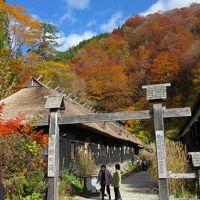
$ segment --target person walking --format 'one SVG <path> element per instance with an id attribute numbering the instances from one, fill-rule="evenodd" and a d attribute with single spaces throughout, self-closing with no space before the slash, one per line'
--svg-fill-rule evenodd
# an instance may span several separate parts
<path id="1" fill-rule="evenodd" d="M 110 186 L 110 185 L 112 181 L 112 176 L 108 169 L 106 169 L 106 165 L 101 165 L 101 169 L 100 169 L 97 181 L 97 183 L 100 183 L 101 187 L 101 192 L 102 200 L 104 200 L 105 192 L 105 187 L 109 196 L 109 199 L 111 199 Z"/>
<path id="2" fill-rule="evenodd" d="M 121 181 L 121 176 L 120 165 L 118 164 L 115 165 L 115 170 L 116 170 L 113 176 L 112 183 L 113 188 L 114 186 L 115 200 L 121 200 L 122 198 L 120 193 Z"/>
<path id="3" fill-rule="evenodd" d="M 120 165 L 118 164 L 116 164 L 115 167 L 116 170 L 113 176 L 112 183 L 113 188 L 114 186 L 115 200 L 119 200 L 123 199 L 121 197 L 120 191 L 121 183 L 121 176 Z"/>

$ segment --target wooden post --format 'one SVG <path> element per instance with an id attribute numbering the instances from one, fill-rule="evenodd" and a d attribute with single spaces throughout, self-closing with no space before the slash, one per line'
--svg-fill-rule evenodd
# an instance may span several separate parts
<path id="1" fill-rule="evenodd" d="M 50 118 L 49 137 L 48 158 L 48 192 L 47 199 L 50 200 L 58 200 L 58 191 L 59 173 L 59 133 L 58 118 L 59 110 L 57 109 L 50 109 Z"/>
<path id="2" fill-rule="evenodd" d="M 196 185 L 197 195 L 197 199 L 200 199 L 200 152 L 190 152 L 188 153 L 191 157 L 191 160 L 196 173 Z"/>
<path id="3" fill-rule="evenodd" d="M 59 142 L 60 144 L 59 137 L 60 133 L 59 132 L 58 118 L 60 117 L 60 109 L 64 109 L 64 103 L 63 96 L 48 96 L 46 101 L 45 108 L 50 109 L 50 116 L 49 135 L 48 154 L 48 190 L 47 199 L 50 200 L 58 200 L 58 192 L 59 174 Z"/>
<path id="4" fill-rule="evenodd" d="M 161 84 L 153 85 L 143 86 L 143 88 L 147 89 L 147 100 L 152 101 L 153 103 L 153 114 L 155 131 L 156 141 L 157 162 L 158 170 L 158 175 L 159 181 L 158 179 L 159 189 L 159 196 L 160 200 L 169 200 L 168 178 L 167 174 L 166 157 L 166 149 L 164 135 L 164 131 L 163 112 L 162 101 L 167 99 L 167 86 L 170 86 L 170 82 L 165 84 Z"/>
<path id="5" fill-rule="evenodd" d="M 169 198 L 168 182 L 167 175 L 166 156 L 166 150 L 164 138 L 164 126 L 162 112 L 162 102 L 158 102 L 153 104 L 154 121 L 156 140 L 157 158 L 158 172 L 159 178 L 158 182 L 159 186 L 159 194 L 160 200 L 168 200 Z"/>

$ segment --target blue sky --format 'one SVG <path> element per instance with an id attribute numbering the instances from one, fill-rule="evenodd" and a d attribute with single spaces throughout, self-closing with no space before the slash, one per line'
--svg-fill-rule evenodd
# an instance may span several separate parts
<path id="1" fill-rule="evenodd" d="M 173 8 L 187 6 L 193 2 L 200 3 L 200 0 L 7 0 L 7 2 L 16 5 L 21 5 L 27 8 L 27 13 L 31 14 L 34 18 L 51 23 L 55 24 L 60 32 L 60 36 L 59 43 L 63 45 L 60 48 L 60 50 L 65 50 L 72 46 L 77 44 L 84 39 L 88 39 L 95 35 L 106 32 L 111 32 L 115 28 L 119 26 L 129 17 L 135 14 L 141 14 L 145 15 L 151 13 L 168 10 Z"/>

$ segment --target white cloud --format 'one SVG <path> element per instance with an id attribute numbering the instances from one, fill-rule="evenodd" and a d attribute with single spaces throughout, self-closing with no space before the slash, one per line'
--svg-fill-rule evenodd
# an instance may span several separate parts
<path id="1" fill-rule="evenodd" d="M 94 20 L 92 20 L 87 23 L 87 27 L 91 27 L 97 24 L 98 23 Z"/>
<path id="2" fill-rule="evenodd" d="M 32 12 L 31 16 L 32 16 L 34 20 L 41 21 L 41 19 L 37 14 L 33 14 Z"/>
<path id="3" fill-rule="evenodd" d="M 148 10 L 143 13 L 140 14 L 145 15 L 153 13 L 160 11 L 164 11 L 175 8 L 179 8 L 188 6 L 192 3 L 200 3 L 200 0 L 159 0 L 151 6 Z"/>
<path id="4" fill-rule="evenodd" d="M 75 17 L 74 17 L 70 11 L 66 13 L 61 17 L 60 18 L 58 21 L 58 24 L 61 25 L 64 21 L 68 21 L 72 23 L 75 23 L 77 21 Z"/>
<path id="5" fill-rule="evenodd" d="M 64 51 L 70 48 L 71 47 L 78 45 L 81 41 L 89 39 L 96 35 L 97 34 L 91 31 L 86 31 L 82 34 L 71 34 L 67 36 L 66 37 L 63 33 L 59 35 L 60 38 L 58 40 L 58 44 L 61 45 L 58 49 L 58 50 L 63 51 Z"/>
<path id="6" fill-rule="evenodd" d="M 73 9 L 83 10 L 89 7 L 90 1 L 91 0 L 66 0 L 68 6 Z"/>
<path id="7" fill-rule="evenodd" d="M 103 24 L 100 26 L 100 30 L 104 32 L 112 32 L 114 28 L 119 27 L 117 26 L 121 25 L 122 21 L 122 13 L 123 12 L 119 11 L 115 13 L 114 13 L 108 21 L 108 22 Z"/>

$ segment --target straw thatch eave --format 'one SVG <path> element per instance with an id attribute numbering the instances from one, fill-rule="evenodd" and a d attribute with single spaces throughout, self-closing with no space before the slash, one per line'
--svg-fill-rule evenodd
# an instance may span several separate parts
<path id="1" fill-rule="evenodd" d="M 46 99 L 43 97 L 50 95 L 58 95 L 58 92 L 48 87 L 33 77 L 31 77 L 24 85 L 21 89 L 12 95 L 0 101 L 0 104 L 5 104 L 1 118 L 4 120 L 12 119 L 17 117 L 20 112 L 25 115 L 27 121 L 31 121 L 37 118 L 47 118 L 49 115 L 49 110 L 45 108 Z M 81 125 L 106 136 L 142 145 L 142 144 L 138 139 L 134 137 L 128 132 L 124 128 L 118 127 L 115 123 L 111 122 L 106 122 L 104 123 L 85 123 Z M 61 110 L 61 116 L 81 115 L 92 114 L 92 112 L 85 108 L 81 105 L 69 97 L 65 97 L 64 102 L 65 106 L 65 110 Z"/>

